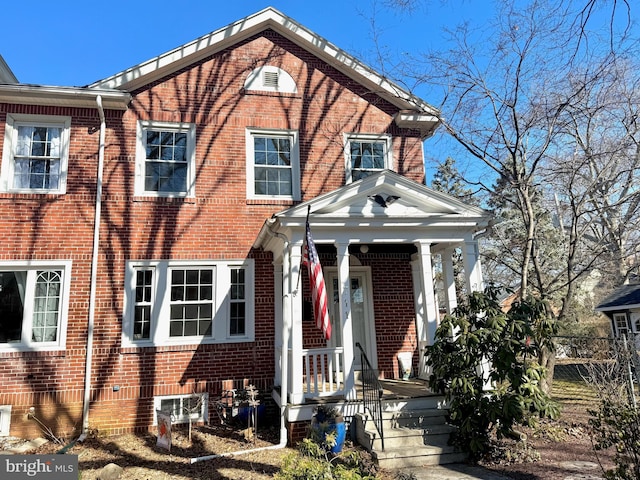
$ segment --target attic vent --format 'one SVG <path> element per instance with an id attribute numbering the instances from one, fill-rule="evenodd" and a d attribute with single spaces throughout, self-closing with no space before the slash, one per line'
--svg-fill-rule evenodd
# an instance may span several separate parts
<path id="1" fill-rule="evenodd" d="M 243 87 L 247 91 L 260 92 L 297 93 L 297 87 L 292 77 L 284 70 L 274 66 L 267 65 L 254 69 L 247 77 Z"/>
<path id="2" fill-rule="evenodd" d="M 277 71 L 264 71 L 263 74 L 263 86 L 267 88 L 272 88 L 277 89 L 278 87 L 278 80 L 279 76 Z"/>

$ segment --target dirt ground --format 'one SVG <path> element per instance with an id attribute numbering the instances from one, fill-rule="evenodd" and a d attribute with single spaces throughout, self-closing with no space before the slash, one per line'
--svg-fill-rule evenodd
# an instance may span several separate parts
<path id="1" fill-rule="evenodd" d="M 594 451 L 592 444 L 592 440 L 587 417 L 582 406 L 575 408 L 565 406 L 561 418 L 553 421 L 541 421 L 536 428 L 520 428 L 519 431 L 526 434 L 526 442 L 520 442 L 505 440 L 501 442 L 501 447 L 493 458 L 480 462 L 482 466 L 515 480 L 589 480 L 603 477 L 603 471 L 613 468 L 613 452 Z"/>
<path id="2" fill-rule="evenodd" d="M 246 438 L 242 429 L 225 426 L 207 426 L 195 428 L 189 441 L 187 428 L 173 426 L 171 451 L 156 446 L 156 433 L 135 435 L 131 434 L 108 437 L 91 437 L 69 449 L 67 453 L 78 454 L 82 480 L 96 480 L 105 465 L 113 462 L 123 468 L 122 480 L 217 479 L 240 480 L 265 480 L 271 478 L 279 469 L 284 457 L 295 452 L 292 448 L 260 450 L 256 452 L 218 458 L 192 463 L 191 459 L 205 456 L 273 446 L 278 443 L 278 430 L 272 429 L 260 430 L 257 438 Z M 585 480 L 602 477 L 601 463 L 604 468 L 611 468 L 611 454 L 594 454 L 585 415 L 582 410 L 565 409 L 561 420 L 542 422 L 537 429 L 521 429 L 527 436 L 527 442 L 503 441 L 497 455 L 480 463 L 486 468 L 515 480 L 564 480 L 569 478 Z M 30 453 L 55 453 L 61 449 L 61 445 L 50 442 Z M 398 477 L 396 472 L 378 471 L 379 480 L 392 480 Z M 5 440 L 4 444 L 0 441 L 0 450 L 15 445 Z M 355 448 L 348 441 L 345 449 Z M 367 462 L 367 452 L 360 451 Z"/>

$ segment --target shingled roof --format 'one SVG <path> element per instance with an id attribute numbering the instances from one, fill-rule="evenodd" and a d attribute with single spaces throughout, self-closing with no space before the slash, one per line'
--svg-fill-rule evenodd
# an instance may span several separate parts
<path id="1" fill-rule="evenodd" d="M 625 309 L 640 308 L 640 284 L 628 284 L 622 286 L 617 289 L 597 306 L 595 310 L 603 312 L 607 311 Z"/>

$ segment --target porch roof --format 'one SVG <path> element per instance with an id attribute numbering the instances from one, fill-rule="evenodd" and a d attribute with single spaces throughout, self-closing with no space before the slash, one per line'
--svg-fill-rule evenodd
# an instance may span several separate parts
<path id="1" fill-rule="evenodd" d="M 478 207 L 468 205 L 449 195 L 429 188 L 389 170 L 385 170 L 304 202 L 276 214 L 265 223 L 254 245 L 272 251 L 277 251 L 278 235 L 285 235 L 291 242 L 302 241 L 308 210 L 310 225 L 313 231 L 314 241 L 319 244 L 340 241 L 352 243 L 412 243 L 423 241 L 434 243 L 446 243 L 471 241 L 475 234 L 487 228 L 491 220 L 490 213 Z"/>

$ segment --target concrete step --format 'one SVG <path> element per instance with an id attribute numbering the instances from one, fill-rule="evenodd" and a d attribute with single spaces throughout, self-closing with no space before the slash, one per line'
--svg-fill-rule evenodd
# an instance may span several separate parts
<path id="1" fill-rule="evenodd" d="M 384 411 L 382 416 L 384 428 L 396 428 L 400 427 L 423 428 L 432 425 L 447 423 L 448 410 L 444 409 L 418 409 L 416 410 L 407 410 L 395 412 Z"/>
<path id="2" fill-rule="evenodd" d="M 401 447 L 387 448 L 383 451 L 377 451 L 375 450 L 371 452 L 372 457 L 381 468 L 392 470 L 427 465 L 437 465 L 462 462 L 466 460 L 468 456 L 466 453 L 457 451 L 454 447 L 448 446 L 444 447 L 430 446 L 422 446 L 424 447 L 405 448 Z"/>
<path id="3" fill-rule="evenodd" d="M 441 423 L 438 419 L 438 423 L 431 424 L 420 422 L 420 425 L 393 427 L 389 424 L 383 421 L 383 430 L 385 447 L 403 447 L 407 448 L 425 446 L 423 445 L 442 446 L 446 446 L 451 433 L 455 431 L 455 427 L 445 423 Z M 378 430 L 369 416 L 364 414 L 360 414 L 353 418 L 355 419 L 356 436 L 360 444 L 369 450 L 379 450 L 383 447 Z"/>
<path id="4" fill-rule="evenodd" d="M 461 452 L 448 444 L 451 433 L 455 432 L 455 427 L 447 423 L 448 411 L 444 397 L 432 396 L 409 399 L 383 401 L 383 415 L 384 451 L 382 451 L 382 441 L 376 427 L 368 414 L 359 414 L 354 417 L 356 436 L 358 443 L 371 452 L 372 456 L 380 467 L 391 469 L 461 462 L 467 459 L 467 453 Z"/>
<path id="5" fill-rule="evenodd" d="M 393 412 L 419 410 L 434 409 L 446 409 L 447 405 L 444 396 L 440 395 L 431 395 L 429 396 L 401 399 L 382 399 L 381 402 L 383 411 L 388 411 Z"/>

